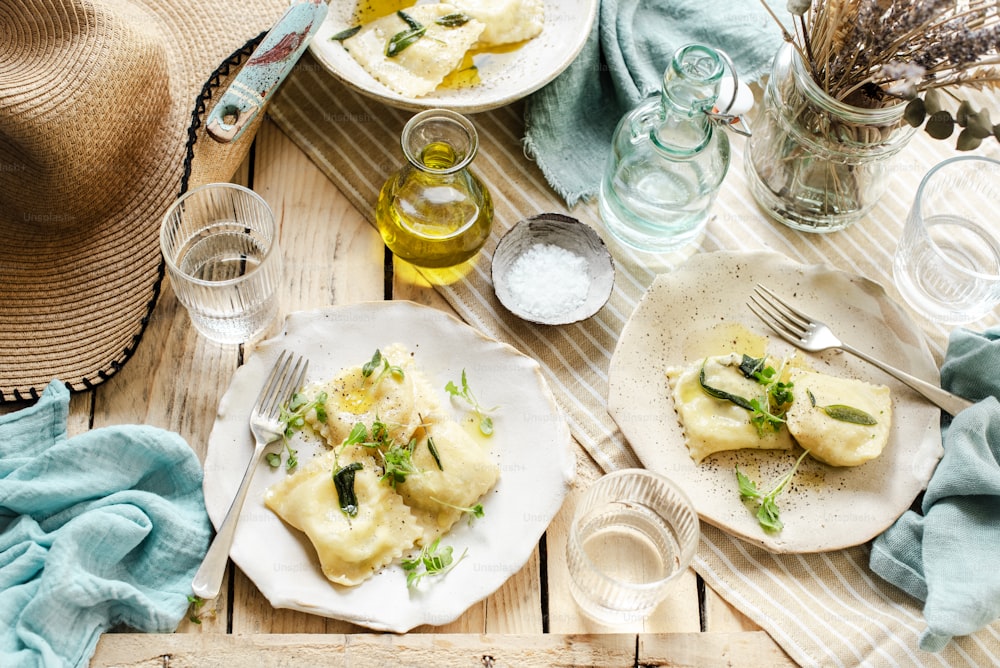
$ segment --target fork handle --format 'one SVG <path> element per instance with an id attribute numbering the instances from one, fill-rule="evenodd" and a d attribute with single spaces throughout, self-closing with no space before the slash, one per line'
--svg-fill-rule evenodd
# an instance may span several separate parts
<path id="1" fill-rule="evenodd" d="M 891 366 L 843 343 L 840 347 L 847 352 L 860 358 L 877 367 L 895 378 L 923 396 L 953 417 L 963 410 L 972 406 L 973 402 L 948 392 L 936 385 L 927 382 Z"/>
<path id="2" fill-rule="evenodd" d="M 193 593 L 202 599 L 208 600 L 218 597 L 233 540 L 236 526 L 249 489 L 252 478 L 267 444 L 258 440 L 252 456 L 235 497 L 207 552 L 203 561 L 195 575 L 192 584 Z"/>

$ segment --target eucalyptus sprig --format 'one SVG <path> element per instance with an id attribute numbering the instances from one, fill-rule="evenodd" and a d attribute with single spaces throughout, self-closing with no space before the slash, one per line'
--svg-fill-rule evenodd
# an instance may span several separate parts
<path id="1" fill-rule="evenodd" d="M 456 397 L 462 399 L 469 405 L 471 410 L 479 422 L 479 429 L 482 434 L 488 436 L 492 435 L 494 426 L 493 421 L 489 414 L 497 409 L 497 407 L 485 408 L 481 405 L 473 393 L 469 385 L 465 369 L 463 369 L 461 375 L 461 389 L 452 380 L 446 384 L 445 389 L 452 397 Z"/>

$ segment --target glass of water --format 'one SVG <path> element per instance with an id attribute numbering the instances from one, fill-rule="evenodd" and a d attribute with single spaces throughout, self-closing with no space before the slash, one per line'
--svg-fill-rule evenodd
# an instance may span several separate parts
<path id="1" fill-rule="evenodd" d="M 170 206 L 162 222 L 160 242 L 168 273 L 178 299 L 186 308 L 196 329 L 207 338 L 220 343 L 233 344 L 249 341 L 262 333 L 279 313 L 277 290 L 281 278 L 282 260 L 277 239 L 277 228 L 273 212 L 261 197 L 245 187 L 227 183 L 205 185 L 191 190 Z"/>
<path id="2" fill-rule="evenodd" d="M 644 469 L 624 469 L 607 474 L 592 484 L 575 510 L 567 542 L 567 560 L 572 595 L 583 612 L 592 619 L 607 625 L 620 625 L 642 621 L 667 597 L 671 583 L 689 567 L 700 539 L 699 521 L 692 504 L 683 492 L 667 478 Z"/>
<path id="3" fill-rule="evenodd" d="M 946 324 L 968 323 L 987 315 L 1000 301 L 1000 162 L 984 157 L 964 156 L 949 159 L 933 167 L 924 177 L 919 187 L 894 256 L 893 271 L 895 283 L 905 301 L 916 311 L 930 320 Z"/>

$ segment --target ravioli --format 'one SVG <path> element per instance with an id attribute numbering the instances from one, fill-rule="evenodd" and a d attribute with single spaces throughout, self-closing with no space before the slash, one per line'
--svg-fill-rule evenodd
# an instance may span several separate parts
<path id="1" fill-rule="evenodd" d="M 329 382 L 312 385 L 306 393 L 315 400 L 319 392 L 327 392 L 325 421 L 313 410 L 306 415 L 307 424 L 323 437 L 330 449 L 267 489 L 264 504 L 290 526 L 303 532 L 316 550 L 324 575 L 337 585 L 356 586 L 412 549 L 429 544 L 452 528 L 463 514 L 462 508 L 473 506 L 498 480 L 500 472 L 489 451 L 443 411 L 439 395 L 405 346 L 395 343 L 380 352 L 381 357 L 366 376 L 365 365 L 346 367 Z M 352 517 L 343 511 L 335 472 L 352 463 L 360 464 L 352 482 L 357 511 Z M 359 422 L 366 428 L 366 436 L 361 443 L 348 437 Z M 437 459 L 431 452 L 428 440 L 434 440 Z M 386 426 L 375 436 L 375 422 Z M 384 372 L 386 365 L 403 373 Z"/>
<path id="2" fill-rule="evenodd" d="M 834 466 L 856 466 L 879 456 L 888 442 L 892 418 L 892 405 L 889 388 L 854 379 L 836 377 L 809 371 L 797 370 L 790 375 L 795 387 L 796 399 L 788 410 L 785 417 L 789 431 L 799 444 L 818 460 Z M 864 425 L 833 418 L 822 407 L 832 405 L 847 406 L 865 412 L 876 420 L 875 425 Z M 816 401 L 815 407 L 809 397 L 810 392 Z"/>
<path id="3" fill-rule="evenodd" d="M 397 345 L 380 352 L 386 362 L 403 370 L 403 375 L 388 373 L 380 377 L 382 366 L 365 376 L 362 364 L 345 368 L 329 382 L 311 387 L 306 394 L 314 397 L 321 391 L 326 392 L 327 398 L 324 406 L 327 418 L 325 423 L 319 420 L 314 410 L 305 415 L 307 421 L 313 429 L 323 436 L 331 447 L 339 446 L 349 435 L 355 424 L 362 423 L 369 426 L 377 420 L 387 425 L 393 438 L 402 442 L 408 441 L 420 422 L 420 411 L 428 412 L 437 408 L 428 404 L 426 388 L 421 387 L 418 400 L 413 360 L 404 348 Z"/>
<path id="4" fill-rule="evenodd" d="M 268 489 L 265 495 L 265 504 L 288 524 L 306 534 L 316 551 L 324 575 L 334 583 L 350 586 L 359 584 L 409 550 L 423 533 L 421 527 L 397 493 L 379 480 L 374 459 L 362 458 L 363 468 L 355 473 L 354 488 L 358 503 L 356 516 L 351 517 L 341 510 L 338 495 L 332 478 L 335 470 L 347 462 L 332 451 L 313 460 Z"/>
<path id="5" fill-rule="evenodd" d="M 405 482 L 397 485 L 397 490 L 423 528 L 422 544 L 427 544 L 448 531 L 463 515 L 462 509 L 474 505 L 499 479 L 499 467 L 490 457 L 488 449 L 481 445 L 456 422 L 448 420 L 429 423 L 411 458 L 420 472 L 407 477 Z M 432 453 L 427 440 L 432 439 L 437 457 Z"/>
<path id="6" fill-rule="evenodd" d="M 514 43 L 528 40 L 540 35 L 544 26 L 544 0 L 450 0 L 460 11 L 484 24 L 485 28 L 479 38 L 479 47 L 494 46 Z"/>
<path id="7" fill-rule="evenodd" d="M 684 432 L 691 457 L 698 463 L 716 452 L 744 449 L 759 449 L 792 450 L 794 443 L 787 429 L 774 430 L 765 429 L 762 435 L 751 422 L 749 411 L 726 400 L 712 397 L 702 389 L 700 381 L 702 361 L 685 367 L 673 367 L 667 370 L 667 377 L 672 393 L 675 409 Z M 749 399 L 763 394 L 763 387 L 754 380 L 746 378 L 738 369 L 743 355 L 733 353 L 704 359 L 706 385 Z"/>
<path id="8" fill-rule="evenodd" d="M 446 3 L 417 5 L 405 10 L 405 14 L 425 28 L 426 32 L 395 55 L 387 56 L 387 45 L 395 36 L 413 29 L 397 12 L 375 20 L 361 27 L 358 33 L 342 42 L 345 49 L 370 75 L 400 95 L 418 97 L 428 94 L 441 84 L 445 77 L 459 66 L 466 53 L 478 40 L 486 26 L 479 21 L 472 19 L 460 25 L 440 25 L 437 20 L 460 11 L 456 6 Z"/>

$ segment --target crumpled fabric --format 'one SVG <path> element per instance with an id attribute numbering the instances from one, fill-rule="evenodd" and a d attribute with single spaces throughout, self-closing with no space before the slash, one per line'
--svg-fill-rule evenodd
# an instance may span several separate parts
<path id="1" fill-rule="evenodd" d="M 922 498 L 920 512 L 908 511 L 873 542 L 869 565 L 876 574 L 924 603 L 925 629 L 920 636 L 919 647 L 928 652 L 939 652 L 953 637 L 971 634 L 1000 617 L 1000 400 L 1000 327 L 978 334 L 962 328 L 952 332 L 941 374 L 942 388 L 979 403 L 957 415 L 942 429 L 944 453 Z"/>
<path id="2" fill-rule="evenodd" d="M 579 201 L 596 195 L 606 165 L 615 128 L 622 116 L 661 88 L 663 73 L 677 48 L 695 42 L 725 51 L 732 59 L 741 81 L 752 83 L 768 73 L 771 62 L 783 40 L 780 27 L 758 0 L 719 3 L 702 0 L 602 0 L 591 34 L 575 61 L 551 83 L 527 98 L 525 109 L 525 150 L 536 161 L 550 185 L 572 207 Z M 778 18 L 789 17 L 783 0 L 768 0 Z"/>
<path id="3" fill-rule="evenodd" d="M 67 439 L 69 393 L 63 384 L 53 380 L 35 405 L 0 418 L 0 666 L 7 668 L 86 666 L 103 631 L 120 624 L 145 632 L 173 632 L 187 611 L 192 579 L 207 549 L 211 530 L 202 495 L 202 469 L 196 456 L 180 435 L 147 426 L 122 426 L 97 429 Z"/>

